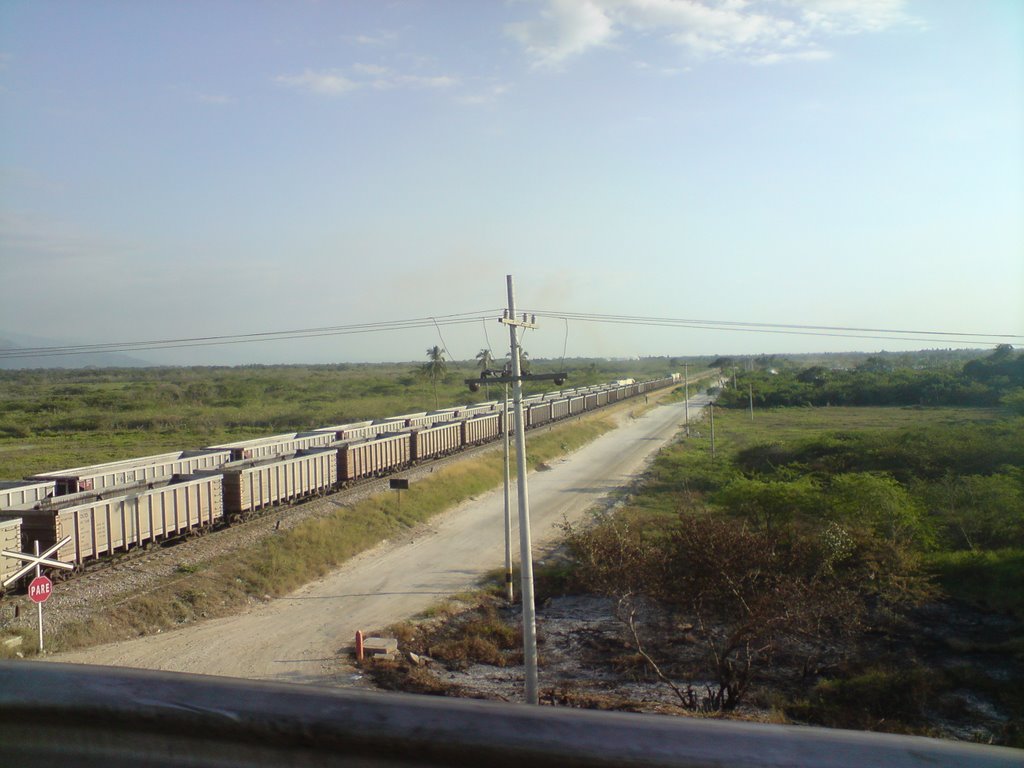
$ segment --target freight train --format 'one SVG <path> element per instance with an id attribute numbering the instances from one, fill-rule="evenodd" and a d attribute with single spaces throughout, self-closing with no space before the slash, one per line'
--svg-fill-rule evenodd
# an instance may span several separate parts
<path id="1" fill-rule="evenodd" d="M 115 462 L 41 473 L 18 481 L 0 483 L 0 549 L 30 551 L 37 540 L 43 550 L 70 536 L 54 557 L 79 569 L 98 559 L 245 518 L 271 506 L 291 502 L 341 489 L 363 479 L 385 476 L 416 464 L 498 439 L 504 431 L 513 429 L 513 413 L 498 400 L 484 403 L 333 426 Z M 675 375 L 643 382 L 628 380 L 532 396 L 523 400 L 524 426 L 533 428 L 675 384 L 679 377 Z M 19 570 L 20 561 L 0 554 L 0 583 Z"/>

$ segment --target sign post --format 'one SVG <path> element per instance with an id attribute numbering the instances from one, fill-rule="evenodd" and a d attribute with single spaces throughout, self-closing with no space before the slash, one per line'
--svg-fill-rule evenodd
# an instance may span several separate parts
<path id="1" fill-rule="evenodd" d="M 39 652 L 43 652 L 43 629 L 42 604 L 48 599 L 52 592 L 52 583 L 48 577 L 42 575 L 41 570 L 42 565 L 69 570 L 73 570 L 74 566 L 49 557 L 70 541 L 72 536 L 67 536 L 41 554 L 38 539 L 34 543 L 34 554 L 6 551 L 0 552 L 5 556 L 21 560 L 27 563 L 15 574 L 3 581 L 4 588 L 15 582 L 34 568 L 37 575 L 29 585 L 28 593 L 31 600 L 38 605 Z"/>
<path id="2" fill-rule="evenodd" d="M 401 490 L 409 490 L 409 480 L 406 478 L 391 478 L 389 481 L 389 485 L 390 489 L 396 490 L 398 497 L 398 505 L 399 511 L 401 506 Z"/>

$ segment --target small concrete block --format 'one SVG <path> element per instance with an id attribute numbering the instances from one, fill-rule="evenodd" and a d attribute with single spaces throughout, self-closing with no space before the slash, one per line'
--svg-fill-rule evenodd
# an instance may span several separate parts
<path id="1" fill-rule="evenodd" d="M 383 653 L 396 653 L 398 648 L 397 638 L 369 637 L 364 639 L 363 645 L 365 653 L 368 655 Z"/>

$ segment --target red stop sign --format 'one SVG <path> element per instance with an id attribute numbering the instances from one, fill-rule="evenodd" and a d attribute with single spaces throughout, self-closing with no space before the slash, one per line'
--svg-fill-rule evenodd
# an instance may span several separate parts
<path id="1" fill-rule="evenodd" d="M 52 582 L 47 576 L 38 576 L 29 584 L 28 593 L 31 600 L 37 603 L 45 602 L 50 597 L 52 590 Z"/>

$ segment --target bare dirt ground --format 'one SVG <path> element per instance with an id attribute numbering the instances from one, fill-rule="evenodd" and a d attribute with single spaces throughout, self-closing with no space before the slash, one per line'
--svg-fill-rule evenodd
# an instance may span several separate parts
<path id="1" fill-rule="evenodd" d="M 635 639 L 612 598 L 590 595 L 563 595 L 543 600 L 537 611 L 540 703 L 567 707 L 737 719 L 771 723 L 808 722 L 788 711 L 787 701 L 806 699 L 820 675 L 807 675 L 783 653 L 755 673 L 755 681 L 737 708 L 721 714 L 712 704 L 716 681 L 688 675 L 685 668 L 699 669 L 707 648 L 684 632 L 651 634 L 651 622 L 644 619 L 643 644 L 670 682 L 666 682 L 640 654 Z M 845 722 L 841 727 L 910 733 L 982 743 L 1016 743 L 1019 721 L 1014 721 L 1014 709 L 984 680 L 1024 680 L 1022 660 L 994 649 L 1015 637 L 1020 625 L 1010 617 L 982 612 L 964 605 L 933 603 L 923 606 L 870 640 L 862 652 L 873 659 L 912 671 L 930 669 L 940 680 L 944 672 L 962 677 L 962 684 L 930 692 L 914 686 L 910 675 L 906 690 L 891 693 L 892 722 L 866 714 L 857 723 Z M 481 594 L 449 611 L 396 628 L 404 650 L 395 660 L 366 660 L 359 668 L 381 689 L 516 702 L 523 700 L 525 682 L 518 634 L 521 630 L 519 605 L 508 606 L 492 595 Z M 493 628 L 496 619 L 510 629 L 507 645 Z M 929 699 L 925 707 L 918 708 L 917 696 Z"/>
<path id="2" fill-rule="evenodd" d="M 115 665 L 327 685 L 359 685 L 360 674 L 349 664 L 347 651 L 356 630 L 383 626 L 421 612 L 443 597 L 471 588 L 484 573 L 504 563 L 502 490 L 498 489 L 414 529 L 402 539 L 389 541 L 353 559 L 339 570 L 285 598 L 255 605 L 244 615 L 208 621 L 171 632 L 50 657 L 52 661 Z M 529 485 L 532 535 L 538 546 L 554 539 L 563 520 L 578 520 L 603 499 L 633 483 L 654 453 L 677 433 L 682 418 L 683 404 L 655 408 L 636 419 L 624 415 L 621 427 L 542 472 L 532 474 Z M 103 603 L 85 596 L 84 611 Z M 167 566 L 172 572 L 183 560 L 170 556 Z M 260 524 L 274 526 L 272 518 Z M 145 571 L 158 570 L 147 563 Z"/>

